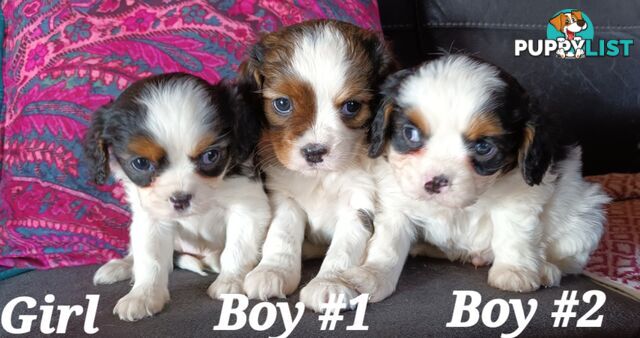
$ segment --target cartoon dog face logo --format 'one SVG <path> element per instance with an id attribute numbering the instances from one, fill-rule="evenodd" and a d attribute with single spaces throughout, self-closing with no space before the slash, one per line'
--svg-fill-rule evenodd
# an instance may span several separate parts
<path id="1" fill-rule="evenodd" d="M 562 33 L 565 37 L 558 38 L 557 41 L 569 41 L 574 40 L 578 41 L 583 39 L 575 34 L 577 33 L 586 30 L 588 26 L 588 24 L 583 18 L 582 12 L 578 10 L 573 10 L 565 13 L 560 13 L 549 20 L 549 23 L 558 31 Z M 580 48 L 577 48 L 573 51 L 559 48 L 557 51 L 558 56 L 562 58 L 581 58 L 585 57 L 584 49 Z"/>

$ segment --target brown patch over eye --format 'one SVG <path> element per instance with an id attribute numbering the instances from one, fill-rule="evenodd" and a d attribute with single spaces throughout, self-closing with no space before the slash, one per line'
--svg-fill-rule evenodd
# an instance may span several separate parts
<path id="1" fill-rule="evenodd" d="M 165 149 L 155 142 L 154 140 L 147 136 L 134 136 L 130 141 L 128 145 L 128 150 L 133 153 L 137 155 L 145 158 L 153 162 L 158 163 L 164 158 L 166 154 Z"/>
<path id="2" fill-rule="evenodd" d="M 214 134 L 210 133 L 205 136 L 199 141 L 191 152 L 190 155 L 191 158 L 196 158 L 215 142 L 216 138 Z"/>
<path id="3" fill-rule="evenodd" d="M 372 100 L 373 96 L 370 91 L 362 88 L 367 88 L 366 83 L 348 82 L 347 87 L 343 89 L 334 100 L 334 105 L 338 114 L 348 101 L 354 101 L 361 105 L 356 115 L 350 118 L 342 118 L 346 126 L 353 129 L 362 128 L 369 120 L 372 114 L 368 103 Z"/>
<path id="4" fill-rule="evenodd" d="M 466 138 L 471 141 L 481 139 L 479 138 L 494 136 L 504 134 L 504 131 L 498 118 L 490 113 L 484 113 L 480 114 L 477 114 L 473 117 L 469 127 L 465 134 Z"/>
<path id="5" fill-rule="evenodd" d="M 408 120 L 422 132 L 422 134 L 426 136 L 430 134 L 430 128 L 428 122 L 420 112 L 419 110 L 415 109 L 410 109 L 405 112 Z"/>
<path id="6" fill-rule="evenodd" d="M 264 100 L 264 106 L 268 121 L 273 126 L 277 128 L 285 128 L 292 132 L 296 135 L 300 135 L 312 125 L 315 118 L 316 111 L 315 95 L 310 84 L 303 80 L 293 77 L 280 78 L 277 82 L 267 84 L 263 92 Z M 287 115 L 283 115 L 278 112 L 273 105 L 273 100 L 282 97 L 289 98 L 291 105 L 291 112 Z"/>
<path id="7" fill-rule="evenodd" d="M 278 78 L 277 82 L 269 83 L 265 83 L 265 89 L 263 90 L 264 104 L 267 119 L 271 127 L 265 133 L 264 139 L 272 143 L 273 149 L 283 163 L 287 160 L 290 152 L 295 140 L 311 128 L 314 122 L 316 114 L 316 102 L 315 95 L 309 83 L 296 77 L 287 76 Z M 281 97 L 285 97 L 289 99 L 291 104 L 291 112 L 286 115 L 278 113 L 273 104 L 273 100 Z"/>

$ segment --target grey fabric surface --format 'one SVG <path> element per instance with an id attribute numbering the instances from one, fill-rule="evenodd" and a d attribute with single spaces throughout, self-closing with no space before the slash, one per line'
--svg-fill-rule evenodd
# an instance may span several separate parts
<path id="1" fill-rule="evenodd" d="M 317 315 L 307 310 L 291 337 L 336 336 L 379 336 L 386 337 L 399 336 L 422 337 L 499 337 L 501 333 L 514 331 L 516 327 L 513 311 L 504 327 L 490 329 L 479 323 L 470 328 L 448 328 L 444 325 L 451 319 L 455 298 L 452 294 L 452 290 L 474 290 L 480 292 L 483 298 L 481 306 L 493 298 L 520 298 L 525 305 L 528 299 L 535 298 L 539 305 L 533 319 L 520 337 L 537 337 L 541 336 L 560 337 L 589 336 L 640 337 L 640 303 L 597 285 L 587 278 L 580 276 L 564 277 L 561 287 L 540 290 L 531 294 L 518 294 L 502 292 L 486 285 L 487 268 L 479 268 L 435 259 L 415 258 L 408 261 L 395 294 L 381 303 L 368 304 L 364 323 L 370 327 L 368 332 L 345 331 L 345 327 L 353 322 L 355 312 L 344 313 L 345 320 L 337 325 L 335 331 L 321 331 Z M 56 296 L 56 304 L 86 304 L 85 294 L 101 294 L 95 325 L 101 330 L 94 336 L 153 337 L 252 336 L 263 337 L 280 335 L 284 331 L 279 314 L 275 325 L 269 330 L 261 332 L 252 331 L 247 324 L 242 330 L 231 332 L 212 331 L 213 326 L 218 324 L 222 302 L 209 299 L 205 291 L 216 276 L 202 277 L 189 272 L 178 270 L 171 274 L 170 283 L 171 301 L 164 311 L 154 317 L 134 323 L 122 322 L 112 314 L 112 309 L 119 298 L 128 292 L 129 286 L 127 282 L 104 286 L 95 286 L 90 282 L 97 266 L 30 272 L 0 282 L 0 304 L 3 308 L 10 299 L 23 295 L 34 297 L 40 305 L 44 304 L 43 298 L 48 292 Z M 553 320 L 550 315 L 555 309 L 553 301 L 561 296 L 563 290 L 578 290 L 579 297 L 584 292 L 591 289 L 602 290 L 608 295 L 605 304 L 595 315 L 604 314 L 603 328 L 575 329 L 575 319 L 571 320 L 570 328 L 553 328 Z M 319 268 L 319 261 L 304 262 L 303 283 L 308 282 Z M 84 335 L 82 320 L 72 319 L 69 323 L 67 334 L 71 336 Z M 25 313 L 33 314 L 38 313 L 36 309 L 27 310 L 21 305 L 14 314 L 13 321 L 17 325 L 17 315 Z M 582 316 L 592 306 L 582 303 L 577 309 L 578 317 Z M 298 298 L 297 294 L 288 299 L 291 309 Z M 39 329 L 37 321 L 30 336 L 38 336 Z M 53 324 L 58 323 L 55 314 Z M 4 331 L 0 331 L 4 337 L 8 334 Z M 256 304 L 252 301 L 249 308 Z M 498 316 L 494 311 L 493 318 Z"/>

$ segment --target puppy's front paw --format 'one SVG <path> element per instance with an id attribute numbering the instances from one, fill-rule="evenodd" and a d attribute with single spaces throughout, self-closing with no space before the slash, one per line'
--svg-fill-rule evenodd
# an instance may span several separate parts
<path id="1" fill-rule="evenodd" d="M 235 276 L 229 276 L 219 275 L 216 279 L 210 286 L 207 291 L 209 296 L 214 299 L 221 299 L 221 294 L 244 294 L 243 286 L 242 282 L 242 278 Z"/>
<path id="2" fill-rule="evenodd" d="M 270 298 L 284 298 L 295 291 L 298 286 L 300 279 L 300 273 L 264 266 L 258 266 L 245 277 L 244 284 L 244 288 L 249 298 L 254 299 L 266 300 Z"/>
<path id="3" fill-rule="evenodd" d="M 490 286 L 506 291 L 521 292 L 529 292 L 537 290 L 540 286 L 540 277 L 538 272 L 533 270 L 506 264 L 494 264 L 490 269 L 488 275 L 488 282 Z"/>
<path id="4" fill-rule="evenodd" d="M 164 306 L 169 300 L 169 293 L 167 289 L 134 289 L 119 300 L 114 308 L 113 313 L 119 316 L 120 319 L 126 321 L 136 321 L 148 316 L 152 316 L 161 311 Z"/>
<path id="5" fill-rule="evenodd" d="M 132 278 L 132 264 L 131 260 L 127 259 L 113 259 L 102 266 L 98 269 L 94 275 L 93 281 L 94 285 L 105 284 L 110 284 Z"/>
<path id="6" fill-rule="evenodd" d="M 324 303 L 328 303 L 333 293 L 337 300 L 340 294 L 344 294 L 343 303 L 343 310 L 353 310 L 354 306 L 350 305 L 350 300 L 358 296 L 358 292 L 357 292 L 343 281 L 337 278 L 316 277 L 300 291 L 300 300 L 304 303 L 306 307 L 316 312 L 321 313 L 325 310 L 320 305 Z"/>
<path id="7" fill-rule="evenodd" d="M 395 289 L 395 285 L 391 281 L 378 271 L 372 268 L 361 266 L 363 267 L 354 267 L 347 270 L 341 274 L 341 278 L 355 289 L 358 293 L 365 294 L 369 294 L 369 302 L 378 302 L 383 300 L 392 294 Z"/>
<path id="8" fill-rule="evenodd" d="M 560 281 L 562 276 L 562 273 L 559 268 L 555 265 L 551 263 L 545 262 L 541 268 L 540 276 L 541 278 L 541 285 L 547 287 L 551 287 L 560 285 Z"/>

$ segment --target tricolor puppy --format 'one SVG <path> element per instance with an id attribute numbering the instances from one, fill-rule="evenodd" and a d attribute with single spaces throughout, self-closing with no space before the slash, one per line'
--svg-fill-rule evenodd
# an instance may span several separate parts
<path id="1" fill-rule="evenodd" d="M 123 183 L 132 212 L 132 223 L 130 227 L 130 251 L 127 257 L 110 261 L 99 269 L 94 276 L 94 284 L 108 284 L 131 278 L 134 282 L 132 290 L 118 302 L 113 311 L 123 320 L 133 321 L 158 313 L 169 299 L 168 276 L 173 266 L 173 252 L 178 252 L 176 265 L 203 274 L 206 269 L 220 274 L 207 291 L 213 299 L 224 293 L 242 293 L 244 276 L 258 263 L 260 249 L 270 218 L 269 200 L 253 167 L 253 151 L 259 135 L 259 121 L 251 116 L 250 108 L 240 89 L 223 84 L 212 86 L 200 78 L 185 74 L 175 73 L 154 76 L 137 82 L 123 92 L 114 102 L 103 107 L 95 113 L 86 138 L 85 151 L 94 179 L 100 184 L 105 182 L 111 168 L 117 180 Z"/>
<path id="2" fill-rule="evenodd" d="M 562 273 L 580 273 L 603 233 L 603 206 L 608 200 L 598 185 L 587 183 L 581 178 L 580 148 L 556 146 L 553 129 L 549 127 L 547 117 L 534 110 L 526 93 L 514 79 L 496 67 L 466 56 L 452 54 L 390 76 L 383 88 L 385 99 L 372 124 L 371 156 L 384 154 L 387 160 L 378 166 L 380 208 L 375 218 L 376 226 L 364 265 L 346 272 L 343 276 L 362 293 L 370 293 L 373 301 L 384 299 L 393 292 L 411 244 L 422 240 L 433 245 L 450 260 L 470 261 L 476 265 L 492 264 L 487 278 L 490 285 L 503 290 L 525 292 L 559 284 Z"/>
<path id="3" fill-rule="evenodd" d="M 576 33 L 586 30 L 588 26 L 587 22 L 583 19 L 581 11 L 575 10 L 567 13 L 561 13 L 549 20 L 549 22 L 555 29 L 564 34 L 564 38 L 559 38 L 558 41 L 573 40 L 581 40 L 580 36 L 576 36 Z M 564 49 L 559 48 L 557 51 L 558 56 L 562 58 L 581 58 L 585 57 L 585 53 L 583 49 L 577 49 L 574 51 L 565 52 Z"/>
<path id="4" fill-rule="evenodd" d="M 244 66 L 245 75 L 253 79 L 263 98 L 266 126 L 259 147 L 260 166 L 266 174 L 266 184 L 274 214 L 264 246 L 262 261 L 245 279 L 245 290 L 250 297 L 264 299 L 272 297 L 283 297 L 295 291 L 300 281 L 302 250 L 306 226 L 308 247 L 329 247 L 318 275 L 302 289 L 300 299 L 310 308 L 320 312 L 319 304 L 327 299 L 331 293 L 344 293 L 347 301 L 357 294 L 339 278 L 340 271 L 361 263 L 366 244 L 370 237 L 375 198 L 375 183 L 368 169 L 370 161 L 367 156 L 367 133 L 378 86 L 390 70 L 392 59 L 384 43 L 377 34 L 344 22 L 332 21 L 309 21 L 266 35 L 253 48 L 249 60 Z"/>

